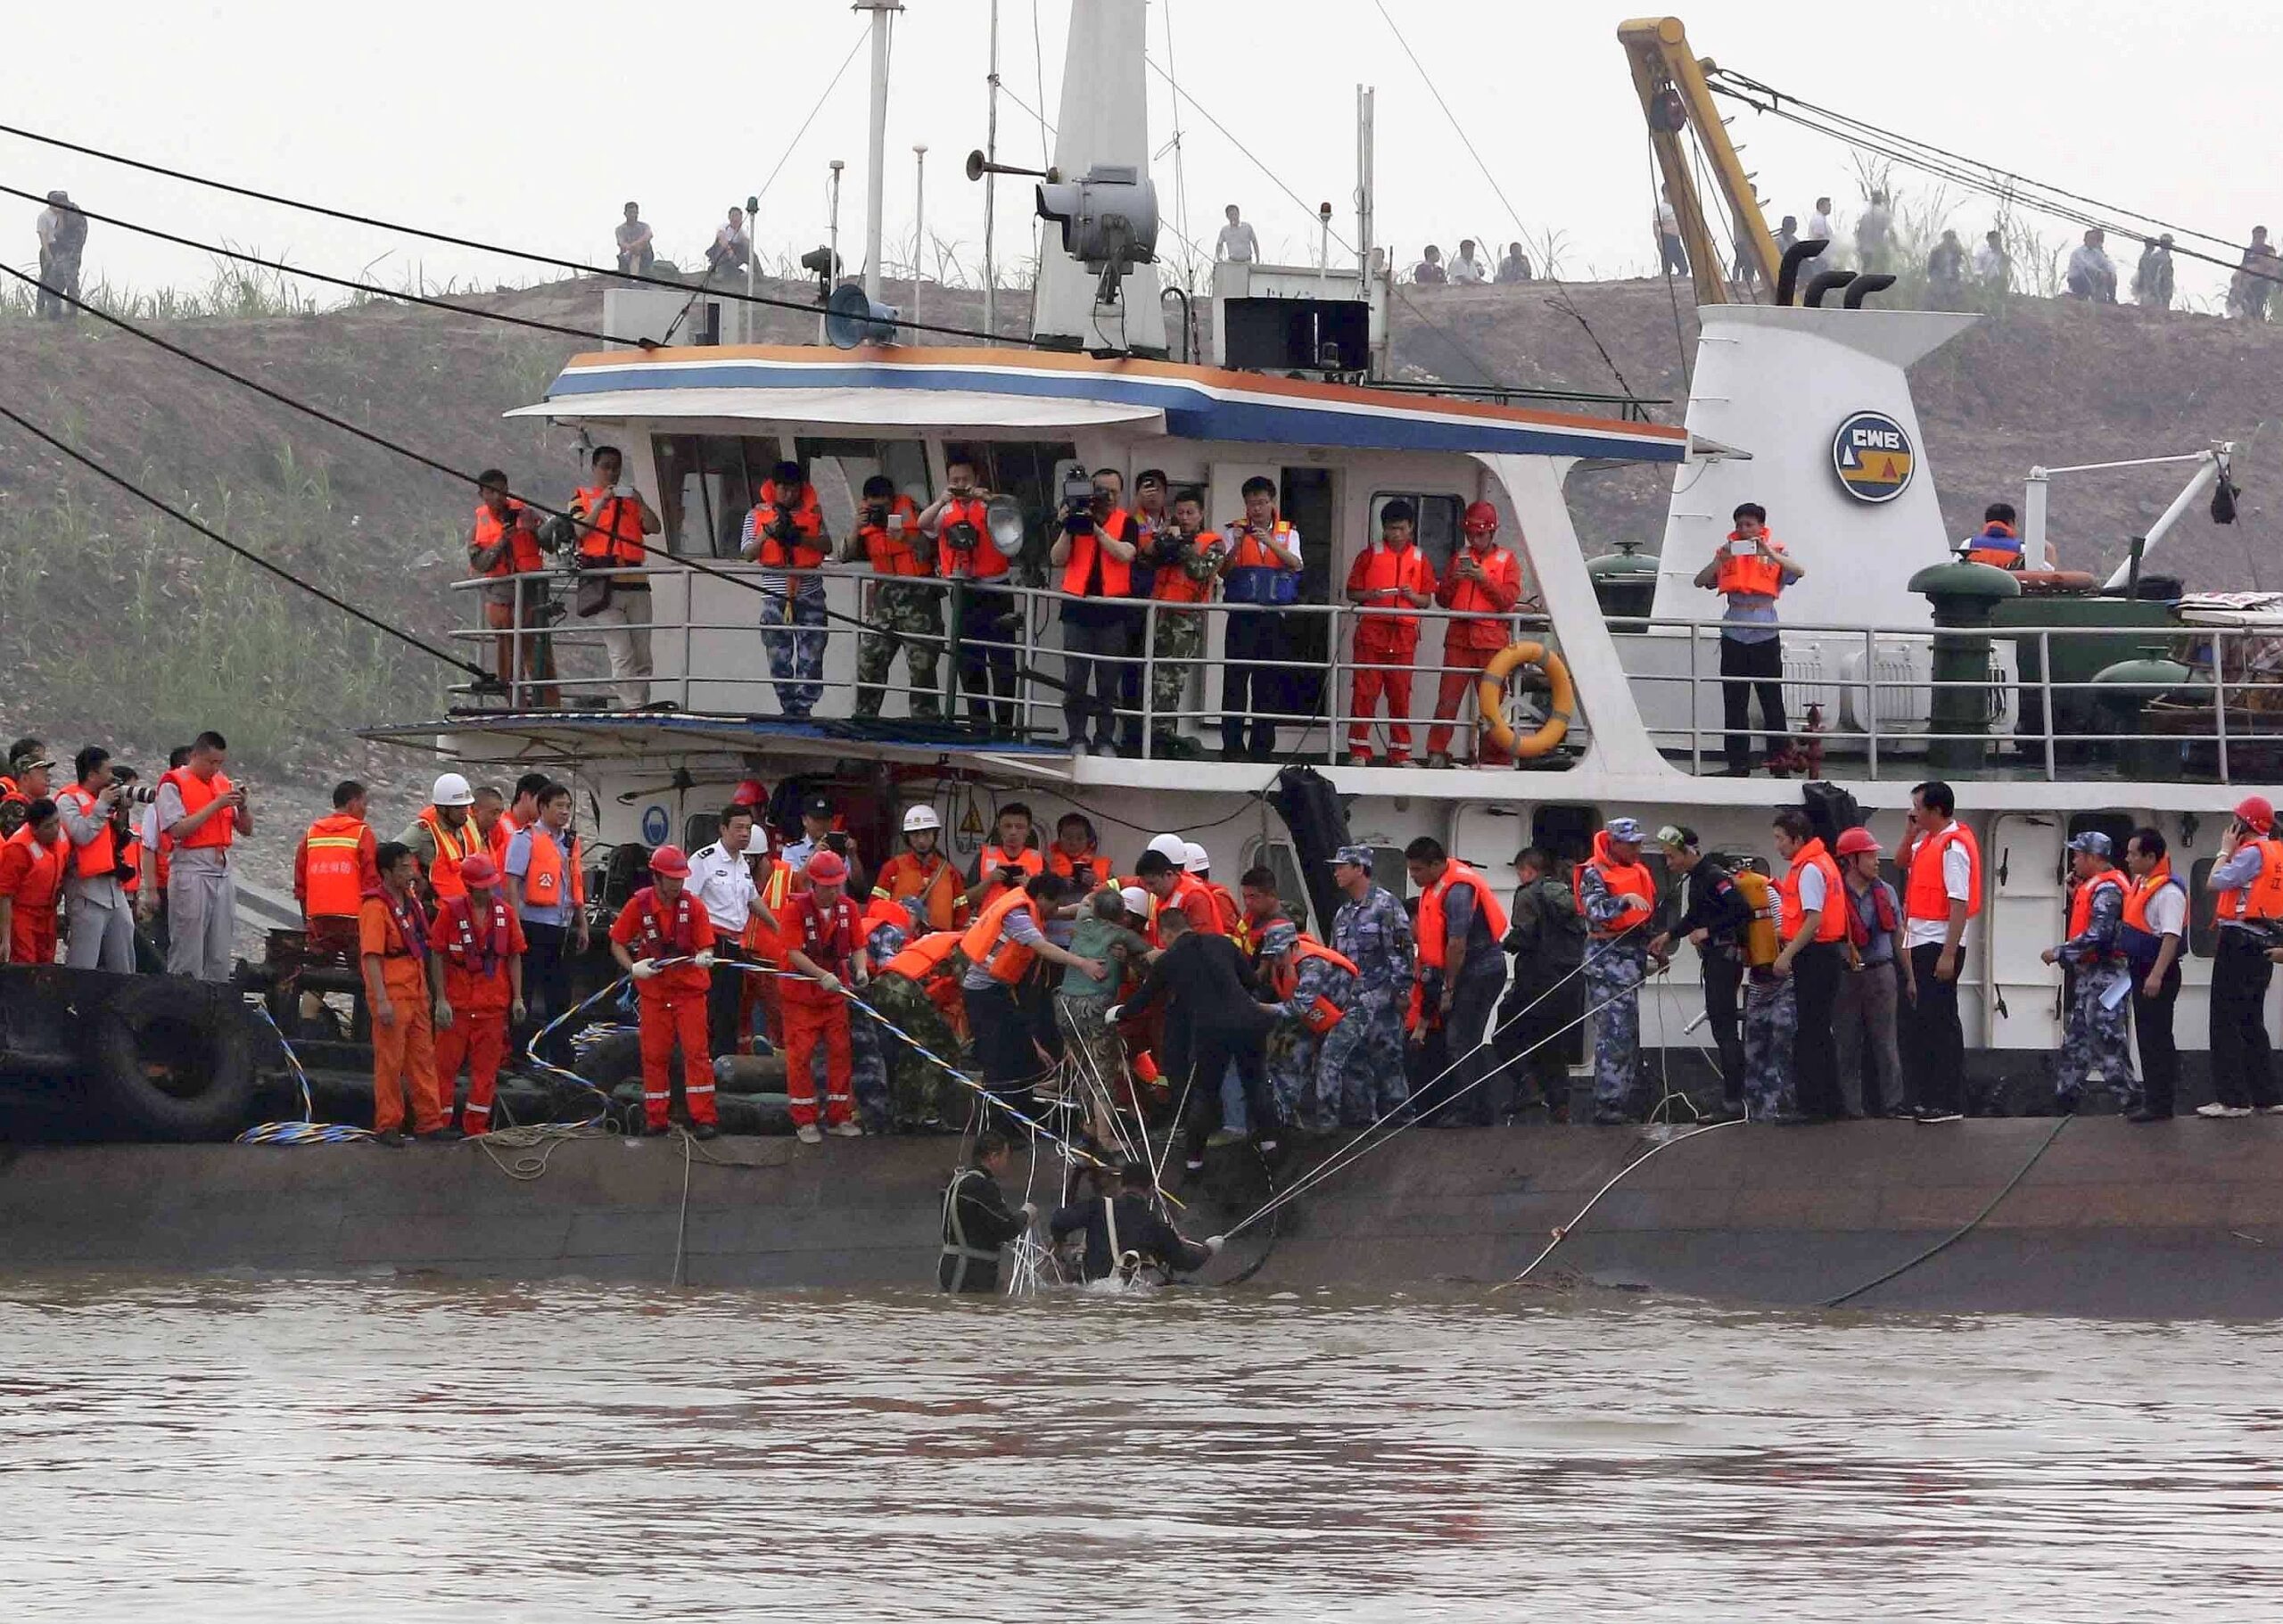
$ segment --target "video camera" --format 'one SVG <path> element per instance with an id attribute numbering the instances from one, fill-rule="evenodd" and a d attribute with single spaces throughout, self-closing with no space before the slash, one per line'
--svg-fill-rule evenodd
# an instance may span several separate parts
<path id="1" fill-rule="evenodd" d="M 1059 491 L 1059 522 L 1063 529 L 1075 535 L 1091 535 L 1095 528 L 1093 515 L 1094 488 L 1092 477 L 1084 468 L 1074 467 L 1061 482 Z"/>

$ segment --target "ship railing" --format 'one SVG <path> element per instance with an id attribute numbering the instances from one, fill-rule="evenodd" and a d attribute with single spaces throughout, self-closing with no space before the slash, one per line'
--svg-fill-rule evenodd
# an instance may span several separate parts
<path id="1" fill-rule="evenodd" d="M 2283 776 L 2283 632 L 2259 629 L 2166 625 L 2006 624 L 1986 628 L 1886 627 L 1784 622 L 1785 716 L 1792 738 L 1819 749 L 1828 777 L 1924 777 L 1934 766 L 1951 775 L 2268 784 Z M 1725 765 L 1723 701 L 1733 680 L 1718 673 L 1719 620 L 1647 617 L 1609 621 L 1626 655 L 1627 673 L 1652 738 L 1669 761 L 1697 775 Z M 1766 737 L 1756 697 L 1750 708 L 1751 738 Z M 1804 724 L 1807 705 L 1819 705 L 1821 725 L 1811 732 Z"/>
<path id="2" fill-rule="evenodd" d="M 1298 604 L 1269 609 L 1224 602 L 1115 599 L 1139 629 L 1131 656 L 1095 655 L 1060 647 L 1059 624 L 1065 603 L 1101 606 L 1051 589 L 928 577 L 878 577 L 864 569 L 765 573 L 826 584 L 827 619 L 822 626 L 785 627 L 762 622 L 770 599 L 717 582 L 723 589 L 690 611 L 688 584 L 705 578 L 670 567 L 645 572 L 652 577 L 651 674 L 643 688 L 650 705 L 758 716 L 787 714 L 804 687 L 817 695 L 808 713 L 816 721 L 858 717 L 860 688 L 890 725 L 914 716 L 909 662 L 900 652 L 878 685 L 857 682 L 858 655 L 866 637 L 878 634 L 872 607 L 883 585 L 936 598 L 938 632 L 897 632 L 898 639 L 936 651 L 937 685 L 928 691 L 945 721 L 965 714 L 992 737 L 1058 741 L 1065 737 L 1065 695 L 1081 683 L 1091 697 L 1095 666 L 1115 664 L 1124 678 L 1110 705 L 1115 731 L 1145 758 L 1191 759 L 1217 746 L 1224 721 L 1274 726 L 1276 759 L 1346 761 L 1351 754 L 1357 624 L 1385 617 L 1351 604 Z M 497 626 L 480 609 L 477 622 L 452 633 L 499 676 L 450 689 L 475 711 L 563 708 L 614 711 L 626 707 L 617 684 L 601 667 L 602 630 L 572 614 L 533 609 L 543 590 L 521 591 Z M 1412 730 L 1411 756 L 1421 760 L 1446 675 L 1457 678 L 1453 754 L 1465 756 L 1476 732 L 1477 666 L 1444 661 L 1445 631 L 1452 622 L 1498 621 L 1507 641 L 1541 641 L 1559 649 L 1546 617 L 1526 608 L 1503 616 L 1464 614 L 1438 606 L 1402 613 L 1419 622 L 1415 656 L 1403 666 L 1412 683 L 1408 709 L 1399 718 L 1385 714 L 1384 700 L 1364 719 L 1374 752 L 1385 754 L 1390 720 Z M 1196 615 L 1203 630 L 1199 654 L 1175 662 L 1185 669 L 1177 702 L 1158 705 L 1154 675 L 1163 663 L 1150 653 L 1169 615 Z M 1232 660 L 1225 631 L 1234 617 L 1273 614 L 1283 652 L 1273 658 Z M 969 598 L 979 589 L 1001 594 L 1013 609 L 1002 645 L 961 636 Z M 819 649 L 820 675 L 776 675 L 768 657 L 771 640 L 805 637 Z M 515 581 L 542 589 L 566 605 L 571 578 L 558 571 L 462 581 L 453 589 L 473 595 Z M 1544 703 L 1528 671 L 1508 684 L 1504 708 L 1524 733 L 1537 729 Z M 1228 669 L 1240 665 L 1267 674 L 1270 691 L 1224 713 L 1220 704 Z M 1016 675 L 1011 691 L 993 687 L 993 655 L 1010 647 Z M 1586 737 L 1581 719 L 1571 723 L 1569 750 L 1547 758 L 1541 765 L 1566 765 Z M 759 579 L 757 565 L 715 565 L 726 572 Z"/>

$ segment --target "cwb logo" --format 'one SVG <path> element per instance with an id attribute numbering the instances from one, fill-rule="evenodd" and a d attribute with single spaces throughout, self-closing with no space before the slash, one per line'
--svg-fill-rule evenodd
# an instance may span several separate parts
<path id="1" fill-rule="evenodd" d="M 1834 468 L 1846 490 L 1859 500 L 1876 504 L 1892 500 L 1908 488 L 1915 470 L 1915 454 L 1910 440 L 1897 420 L 1883 413 L 1865 410 L 1851 416 L 1842 425 L 1833 441 Z"/>

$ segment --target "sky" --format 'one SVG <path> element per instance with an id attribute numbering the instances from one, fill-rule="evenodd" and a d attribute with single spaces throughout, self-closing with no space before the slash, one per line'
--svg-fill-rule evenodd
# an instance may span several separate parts
<path id="1" fill-rule="evenodd" d="M 829 95 L 824 88 L 862 36 L 864 20 L 835 0 L 646 8 L 581 0 L 487 0 L 479 7 L 406 0 L 384 11 L 264 1 L 111 0 L 97 28 L 71 6 L 17 6 L 0 75 L 0 121 L 332 206 L 593 264 L 606 261 L 622 202 L 639 199 L 666 256 L 693 264 L 728 204 L 763 193 L 757 243 L 768 256 L 824 240 L 828 160 L 844 159 L 843 256 L 861 257 L 869 53 L 859 49 Z M 1183 87 L 1177 175 L 1173 94 L 1150 73 L 1150 131 L 1162 216 L 1208 250 L 1223 203 L 1240 203 L 1272 260 L 1308 262 L 1315 251 L 1315 205 L 1331 202 L 1336 231 L 1354 241 L 1354 100 L 1359 75 L 1377 88 L 1379 236 L 1407 264 L 1425 242 L 1528 240 L 1574 279 L 1644 274 L 1653 268 L 1651 160 L 1616 29 L 1633 0 L 1483 0 L 1434 5 L 1368 0 L 1150 0 L 1149 52 Z M 1931 0 L 1880 13 L 1769 0 L 1700 0 L 1683 14 L 1695 51 L 1775 87 L 2009 169 L 2239 242 L 2255 222 L 2283 225 L 2283 179 L 2227 64 L 2283 60 L 2283 5 L 2081 0 L 2068 7 Z M 254 204 L 0 135 L 0 184 L 36 194 L 63 185 L 87 208 L 394 286 L 542 280 L 543 268 Z M 927 144 L 927 231 L 972 274 L 982 258 L 982 193 L 959 165 L 985 139 L 987 0 L 911 0 L 898 21 L 887 132 L 886 260 L 908 265 L 914 228 L 915 143 Z M 1001 159 L 1034 164 L 1059 102 L 1067 0 L 1001 0 Z M 1808 213 L 1817 193 L 1860 195 L 1848 149 L 1741 108 L 1732 127 L 1771 216 Z M 140 288 L 204 285 L 204 257 L 95 226 L 87 275 Z M 37 205 L 0 195 L 0 260 L 29 268 Z M 1001 263 L 1028 256 L 1027 181 L 999 192 Z M 1390 29 L 1392 15 L 1489 169 L 1477 166 Z M 1970 244 L 1991 221 L 1988 201 L 1959 197 L 1947 218 Z M 2185 300 L 2216 299 L 2226 274 L 2180 262 Z M 1898 172 L 1905 213 L 1933 202 L 1934 183 Z M 2035 227 L 2065 247 L 2077 228 L 2045 221 Z M 1259 162 L 1209 126 L 1207 109 Z"/>

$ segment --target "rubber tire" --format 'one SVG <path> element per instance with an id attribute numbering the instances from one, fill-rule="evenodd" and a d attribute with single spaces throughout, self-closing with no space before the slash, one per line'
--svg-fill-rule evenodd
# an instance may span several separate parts
<path id="1" fill-rule="evenodd" d="M 256 1089 L 251 1025 L 233 988 L 171 977 L 144 977 L 123 983 L 118 994 L 95 1013 L 89 1038 L 90 1086 L 98 1109 L 116 1130 L 128 1137 L 173 1142 L 229 1140 L 251 1122 Z M 152 1065 L 165 1066 L 173 1077 L 173 1086 L 161 1086 L 150 1073 Z"/>
<path id="2" fill-rule="evenodd" d="M 639 1032 L 631 1030 L 605 1036 L 585 1049 L 581 1059 L 574 1068 L 578 1074 L 606 1093 L 613 1092 L 622 1084 L 631 1080 L 639 1083 L 643 1073 Z"/>

